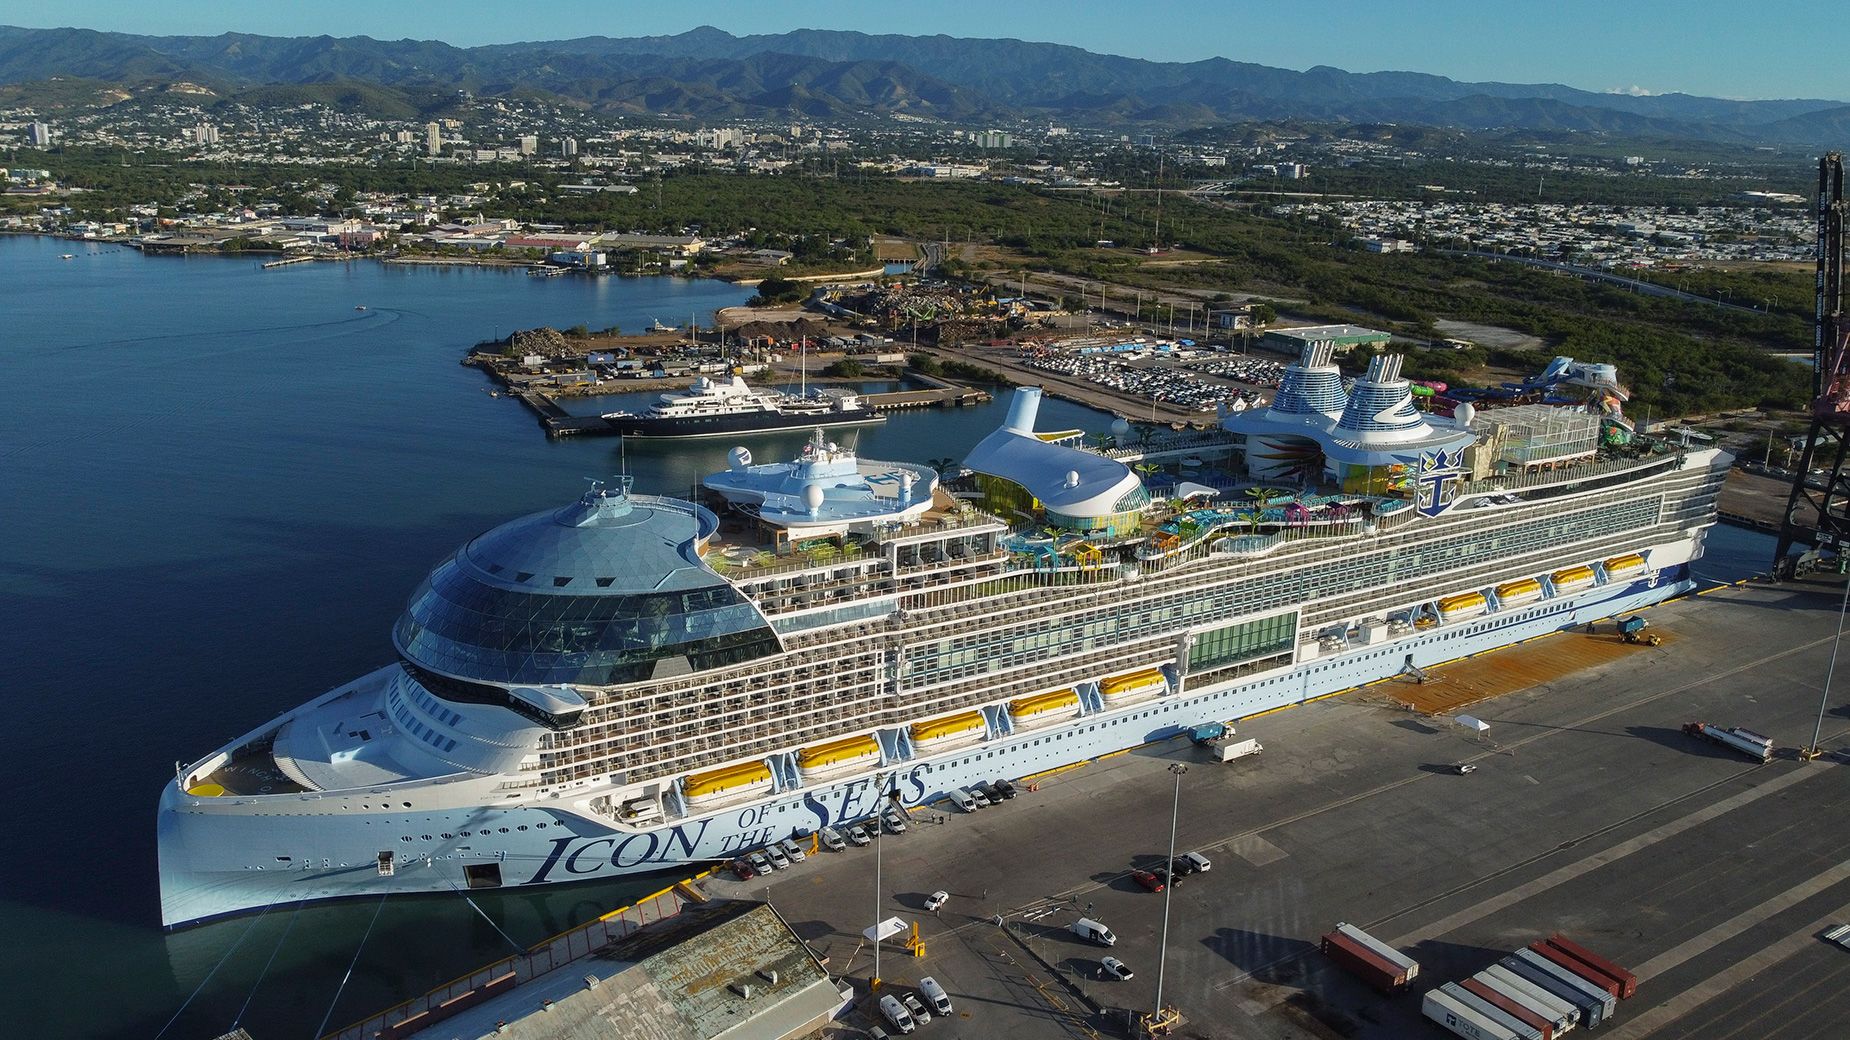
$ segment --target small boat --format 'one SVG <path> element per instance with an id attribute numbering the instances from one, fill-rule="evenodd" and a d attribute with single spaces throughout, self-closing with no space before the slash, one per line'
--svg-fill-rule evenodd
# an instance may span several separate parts
<path id="1" fill-rule="evenodd" d="M 878 743 L 872 736 L 858 736 L 829 742 L 804 748 L 798 753 L 798 767 L 803 779 L 808 780 L 858 768 L 870 768 L 880 765 L 881 751 Z"/>
<path id="2" fill-rule="evenodd" d="M 1496 587 L 1496 596 L 1502 606 L 1508 608 L 1533 602 L 1542 598 L 1543 592 L 1540 582 L 1532 577 L 1502 584 Z"/>
<path id="3" fill-rule="evenodd" d="M 1473 592 L 1441 598 L 1438 603 L 1438 608 L 1441 619 L 1447 622 L 1463 619 L 1485 613 L 1488 608 L 1487 599 L 1480 593 Z"/>
<path id="4" fill-rule="evenodd" d="M 1018 699 L 1008 703 L 1008 710 L 1017 728 L 1049 724 L 1073 716 L 1079 704 L 1078 694 L 1072 688 Z"/>
<path id="5" fill-rule="evenodd" d="M 1109 709 L 1163 693 L 1167 690 L 1167 682 L 1160 668 L 1149 668 L 1107 679 L 1100 687 L 1101 699 Z"/>
<path id="6" fill-rule="evenodd" d="M 1557 594 L 1566 594 L 1591 586 L 1595 580 L 1595 574 L 1589 566 L 1577 566 L 1555 571 L 1550 577 Z"/>
<path id="7" fill-rule="evenodd" d="M 671 333 L 679 331 L 677 328 L 663 324 L 657 319 L 652 319 L 651 323 L 646 331 L 653 333 Z"/>
<path id="8" fill-rule="evenodd" d="M 363 305 L 356 305 L 354 309 L 357 311 L 363 312 L 367 310 L 367 307 Z"/>
<path id="9" fill-rule="evenodd" d="M 66 253 L 60 255 L 60 260 L 71 260 L 75 258 L 75 254 Z"/>
<path id="10" fill-rule="evenodd" d="M 1641 554 L 1631 553 L 1604 560 L 1604 567 L 1609 581 L 1619 581 L 1642 575 L 1647 569 L 1647 562 Z"/>
<path id="11" fill-rule="evenodd" d="M 987 724 L 981 711 L 970 711 L 912 724 L 909 729 L 915 751 L 921 753 L 972 741 L 986 735 Z"/>
<path id="12" fill-rule="evenodd" d="M 690 774 L 684 779 L 683 788 L 689 806 L 704 805 L 751 795 L 771 793 L 775 786 L 770 768 L 762 760 L 724 768 L 704 773 Z"/>

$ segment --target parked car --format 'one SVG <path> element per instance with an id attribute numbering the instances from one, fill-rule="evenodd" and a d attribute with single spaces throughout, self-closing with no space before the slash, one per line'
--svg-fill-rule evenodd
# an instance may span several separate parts
<path id="1" fill-rule="evenodd" d="M 994 802 L 981 790 L 981 785 L 974 784 L 969 787 L 964 789 L 979 808 L 990 806 Z"/>
<path id="2" fill-rule="evenodd" d="M 773 865 L 762 852 L 752 852 L 745 858 L 757 874 L 764 875 L 769 874 L 774 870 Z"/>
<path id="3" fill-rule="evenodd" d="M 931 1014 L 925 1007 L 916 994 L 908 992 L 901 995 L 901 1000 L 916 1022 L 921 1026 L 927 1024 L 931 1021 Z"/>
<path id="4" fill-rule="evenodd" d="M 757 872 L 745 858 L 739 858 L 732 861 L 731 868 L 739 880 L 744 881 L 757 876 Z"/>
<path id="5" fill-rule="evenodd" d="M 790 867 L 790 861 L 778 845 L 766 846 L 765 853 L 774 868 L 780 870 Z"/>
<path id="6" fill-rule="evenodd" d="M 1452 768 L 1453 772 L 1458 775 L 1466 775 L 1476 771 L 1477 767 L 1474 763 L 1456 763 Z"/>
<path id="7" fill-rule="evenodd" d="M 848 825 L 844 830 L 845 837 L 849 843 L 857 847 L 865 846 L 870 843 L 871 837 L 865 825 L 857 823 Z"/>
<path id="8" fill-rule="evenodd" d="M 824 827 L 819 832 L 820 839 L 824 847 L 834 851 L 842 851 L 846 848 L 846 844 L 840 834 L 833 827 Z"/>
<path id="9" fill-rule="evenodd" d="M 1179 885 L 1180 879 L 1171 873 L 1166 867 L 1159 866 L 1150 871 L 1162 885 Z"/>
<path id="10" fill-rule="evenodd" d="M 974 785 L 974 789 L 983 795 L 990 804 L 999 804 L 1004 798 L 1000 791 L 995 785 L 985 782 L 980 782 Z"/>
<path id="11" fill-rule="evenodd" d="M 890 1040 L 889 1034 L 879 1026 L 873 1026 L 868 1029 L 866 1034 L 867 1040 Z"/>
<path id="12" fill-rule="evenodd" d="M 779 843 L 783 851 L 793 863 L 801 862 L 806 859 L 806 854 L 794 839 L 786 838 Z"/>
<path id="13" fill-rule="evenodd" d="M 1195 873 L 1198 869 L 1193 862 L 1188 860 L 1184 857 L 1179 857 L 1169 862 L 1168 867 L 1171 875 L 1176 878 L 1183 878 Z"/>
<path id="14" fill-rule="evenodd" d="M 1211 870 L 1212 865 L 1210 860 L 1198 851 L 1191 851 L 1183 856 L 1180 860 L 1192 864 L 1194 872 L 1206 872 Z"/>
<path id="15" fill-rule="evenodd" d="M 947 1016 L 953 1013 L 953 1005 L 948 995 L 941 985 L 932 976 L 920 979 L 918 987 L 925 1000 L 939 1016 Z"/>
<path id="16" fill-rule="evenodd" d="M 1162 892 L 1165 886 L 1152 871 L 1137 869 L 1131 872 L 1132 879 L 1151 892 Z"/>
<path id="17" fill-rule="evenodd" d="M 907 829 L 904 819 L 895 814 L 888 814 L 883 817 L 883 822 L 888 831 L 895 834 L 904 833 Z"/>
<path id="18" fill-rule="evenodd" d="M 1015 786 L 1009 781 L 1005 779 L 999 779 L 994 782 L 994 787 L 1000 793 L 1004 799 L 1011 799 L 1015 797 L 1017 792 Z"/>
<path id="19" fill-rule="evenodd" d="M 938 890 L 929 895 L 924 904 L 924 909 L 929 912 L 934 912 L 942 908 L 948 902 L 949 894 L 943 890 Z"/>
<path id="20" fill-rule="evenodd" d="M 1122 981 L 1128 981 L 1134 979 L 1134 972 L 1122 961 L 1114 957 L 1108 956 L 1101 959 L 1101 964 L 1106 973 L 1112 977 Z"/>
<path id="21" fill-rule="evenodd" d="M 894 995 L 888 994 L 881 997 L 879 1004 L 882 1014 L 892 1026 L 903 1034 L 911 1034 L 916 1027 L 913 1018 L 904 1005 Z"/>

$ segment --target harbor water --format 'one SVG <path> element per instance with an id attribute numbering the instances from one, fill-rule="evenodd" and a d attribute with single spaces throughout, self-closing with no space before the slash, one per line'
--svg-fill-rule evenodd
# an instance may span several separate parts
<path id="1" fill-rule="evenodd" d="M 531 277 L 512 269 L 307 262 L 265 271 L 254 258 L 148 257 L 117 247 L 3 236 L 0 251 L 5 320 L 0 352 L 0 701 L 7 707 L 9 855 L 0 858 L 1 1018 L 15 1035 L 120 1038 L 215 1036 L 240 1023 L 261 1040 L 314 1037 L 319 1022 L 335 1028 L 664 886 L 675 876 L 557 887 L 545 892 L 410 897 L 267 912 L 166 936 L 158 927 L 154 805 L 175 769 L 282 711 L 392 659 L 388 628 L 425 571 L 465 539 L 503 520 L 572 499 L 593 479 L 628 471 L 641 492 L 679 495 L 725 463 L 731 441 L 622 443 L 614 438 L 547 440 L 519 402 L 488 396 L 482 373 L 457 364 L 471 343 L 532 325 L 644 328 L 655 315 L 676 319 L 743 302 L 752 290 L 708 280 Z M 883 426 L 841 434 L 871 458 L 957 459 L 1001 421 L 1005 398 L 985 406 L 897 413 Z M 1769 537 L 1717 527 L 1699 576 L 1732 581 L 1765 567 Z M 1109 415 L 1052 399 L 1041 408 L 1042 429 L 1107 429 Z M 759 461 L 791 456 L 805 438 L 801 432 L 749 442 Z M 636 404 L 633 397 L 565 402 L 575 412 Z"/>

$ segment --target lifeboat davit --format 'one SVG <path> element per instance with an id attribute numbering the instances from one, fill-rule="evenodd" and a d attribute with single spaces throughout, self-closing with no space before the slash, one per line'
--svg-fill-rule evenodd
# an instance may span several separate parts
<path id="1" fill-rule="evenodd" d="M 1167 682 L 1160 668 L 1150 668 L 1110 678 L 1101 684 L 1100 691 L 1102 699 L 1108 708 L 1130 703 L 1161 694 L 1167 690 Z"/>
<path id="2" fill-rule="evenodd" d="M 1079 704 L 1078 693 L 1070 688 L 1057 691 L 1023 698 L 1009 702 L 1008 710 L 1018 729 L 1054 723 L 1075 714 Z"/>
<path id="3" fill-rule="evenodd" d="M 1438 609 L 1442 621 L 1450 622 L 1476 616 L 1485 613 L 1489 606 L 1486 598 L 1482 593 L 1473 592 L 1441 598 L 1438 603 Z"/>
<path id="4" fill-rule="evenodd" d="M 1610 581 L 1622 581 L 1642 575 L 1647 569 L 1647 563 L 1642 555 L 1634 553 L 1619 556 L 1605 560 L 1604 567 Z"/>
<path id="5" fill-rule="evenodd" d="M 920 753 L 938 750 L 974 741 L 984 736 L 987 731 L 987 724 L 981 711 L 970 711 L 912 724 L 909 728 L 914 751 Z"/>
<path id="6" fill-rule="evenodd" d="M 759 761 L 732 766 L 702 773 L 687 774 L 683 783 L 683 792 L 690 807 L 704 805 L 772 792 L 775 787 L 771 770 L 766 763 Z"/>
<path id="7" fill-rule="evenodd" d="M 1497 598 L 1501 605 L 1506 608 L 1523 605 L 1541 599 L 1543 595 L 1543 590 L 1540 582 L 1533 578 L 1527 578 L 1498 585 L 1495 590 Z"/>
<path id="8" fill-rule="evenodd" d="M 1557 594 L 1566 594 L 1591 586 L 1595 580 L 1595 574 L 1590 566 L 1577 566 L 1556 571 L 1551 574 L 1551 582 L 1554 586 Z"/>
<path id="9" fill-rule="evenodd" d="M 877 740 L 870 735 L 842 739 L 801 749 L 797 755 L 799 773 L 805 780 L 865 768 L 877 767 L 881 761 L 881 749 Z"/>

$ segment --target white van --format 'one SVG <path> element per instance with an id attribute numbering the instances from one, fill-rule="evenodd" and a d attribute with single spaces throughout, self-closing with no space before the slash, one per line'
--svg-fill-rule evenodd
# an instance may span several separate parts
<path id="1" fill-rule="evenodd" d="M 1073 933 L 1083 939 L 1108 947 L 1115 946 L 1116 936 L 1103 924 L 1087 918 L 1080 918 L 1071 924 L 1070 929 Z"/>
<path id="2" fill-rule="evenodd" d="M 1179 858 L 1192 864 L 1197 872 L 1208 872 L 1211 868 L 1211 861 L 1199 852 L 1192 851 L 1185 854 Z"/>
<path id="3" fill-rule="evenodd" d="M 953 1006 L 947 993 L 933 977 L 924 977 L 919 981 L 918 988 L 920 992 L 936 1013 L 941 1016 L 948 1016 L 953 1013 Z"/>
<path id="4" fill-rule="evenodd" d="M 959 809 L 967 813 L 975 813 L 977 805 L 970 793 L 964 789 L 956 788 L 948 792 L 949 796 Z"/>
<path id="5" fill-rule="evenodd" d="M 889 994 L 881 997 L 879 1004 L 882 1014 L 893 1027 L 903 1034 L 911 1034 L 916 1027 L 912 1016 L 895 996 Z"/>

